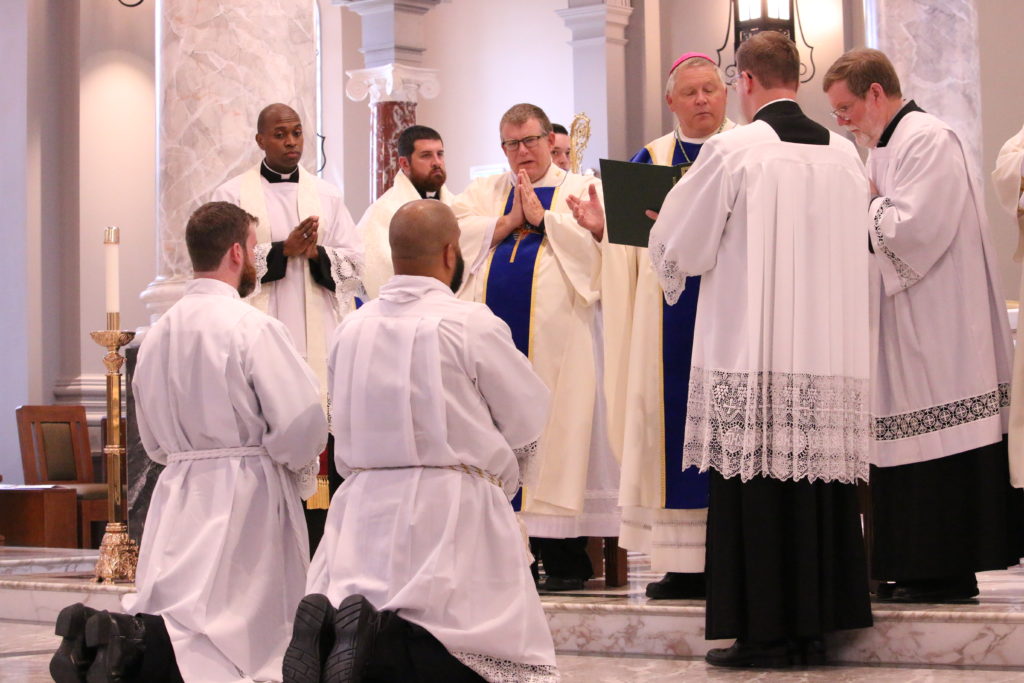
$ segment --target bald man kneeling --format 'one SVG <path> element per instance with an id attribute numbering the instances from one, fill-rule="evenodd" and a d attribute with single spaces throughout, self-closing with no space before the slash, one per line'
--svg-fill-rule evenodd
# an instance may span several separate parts
<path id="1" fill-rule="evenodd" d="M 293 638 L 284 661 L 284 681 L 291 683 L 322 681 L 554 681 L 558 679 L 551 637 L 529 569 L 530 557 L 509 501 L 519 488 L 548 416 L 548 391 L 514 344 L 508 326 L 483 305 L 455 299 L 462 271 L 458 224 L 452 211 L 439 201 L 423 200 L 405 204 L 391 219 L 389 236 L 395 275 L 381 288 L 379 297 L 346 318 L 333 335 L 328 361 L 338 469 L 346 479 L 331 503 L 323 540 L 313 559 L 307 582 L 307 596 L 298 607 Z"/>

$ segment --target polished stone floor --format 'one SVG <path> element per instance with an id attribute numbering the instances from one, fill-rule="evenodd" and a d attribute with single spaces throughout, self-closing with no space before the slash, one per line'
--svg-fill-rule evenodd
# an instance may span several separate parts
<path id="1" fill-rule="evenodd" d="M 717 669 L 707 666 L 700 657 L 709 644 L 702 639 L 704 604 L 700 601 L 648 601 L 643 594 L 644 585 L 655 578 L 643 556 L 630 556 L 630 585 L 609 589 L 598 579 L 578 593 L 542 595 L 556 644 L 563 681 L 650 683 L 674 681 L 819 681 L 899 683 L 981 681 L 1024 682 L 1024 567 L 978 575 L 982 594 L 973 603 L 958 605 L 874 605 L 876 625 L 848 642 L 838 641 L 832 651 L 852 663 L 779 672 Z M 79 599 L 93 600 L 98 608 L 116 609 L 117 599 L 129 586 L 102 586 L 89 581 L 87 570 L 94 561 L 95 552 L 0 548 L 0 682 L 48 681 L 48 661 L 59 640 L 53 633 L 52 620 L 60 606 Z M 29 603 L 22 611 L 27 618 L 11 618 L 16 601 Z M 925 661 L 907 661 L 923 655 Z"/>

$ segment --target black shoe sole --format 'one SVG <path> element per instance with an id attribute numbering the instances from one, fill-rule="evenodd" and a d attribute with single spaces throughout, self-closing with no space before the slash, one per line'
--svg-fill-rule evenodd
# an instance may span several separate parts
<path id="1" fill-rule="evenodd" d="M 372 648 L 372 638 L 375 628 L 373 621 L 377 611 L 362 595 L 351 595 L 346 598 L 337 609 L 334 620 L 335 644 L 323 668 L 322 682 L 327 683 L 361 683 Z"/>
<path id="2" fill-rule="evenodd" d="M 87 621 L 97 611 L 80 603 L 76 603 L 61 610 L 56 621 L 55 634 L 61 636 L 63 640 L 49 663 L 49 669 L 51 676 L 56 683 L 79 683 L 85 680 L 86 671 L 91 663 L 91 658 L 85 650 L 85 628 Z"/>
<path id="3" fill-rule="evenodd" d="M 303 598 L 296 611 L 293 636 L 284 656 L 282 673 L 284 683 L 320 683 L 322 666 L 321 653 L 321 638 L 325 629 L 332 627 L 335 612 L 327 597 L 321 594 L 313 594 Z"/>

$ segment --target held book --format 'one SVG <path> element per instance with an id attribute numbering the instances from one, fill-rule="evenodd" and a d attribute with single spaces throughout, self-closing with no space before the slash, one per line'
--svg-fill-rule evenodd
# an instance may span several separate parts
<path id="1" fill-rule="evenodd" d="M 654 221 L 646 216 L 645 210 L 659 211 L 666 195 L 688 169 L 690 165 L 668 166 L 600 159 L 601 177 L 603 187 L 608 238 L 611 243 L 643 247 L 647 248 L 649 235 Z"/>

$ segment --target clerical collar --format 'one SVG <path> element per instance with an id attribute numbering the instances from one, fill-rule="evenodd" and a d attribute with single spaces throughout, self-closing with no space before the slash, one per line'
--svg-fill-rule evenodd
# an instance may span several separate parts
<path id="1" fill-rule="evenodd" d="M 877 147 L 885 147 L 894 133 L 897 126 L 904 116 L 912 112 L 924 112 L 924 110 L 918 106 L 914 100 L 909 100 L 892 119 L 883 131 L 876 146 Z"/>
<path id="2" fill-rule="evenodd" d="M 271 183 L 279 183 L 286 182 L 299 183 L 299 170 L 297 166 L 294 171 L 288 174 L 283 174 L 273 170 L 269 167 L 264 159 L 261 164 L 260 169 L 261 176 Z"/>
<path id="3" fill-rule="evenodd" d="M 797 104 L 795 100 L 791 98 L 779 98 L 764 104 L 756 111 L 752 120 L 758 120 L 758 115 L 766 108 L 781 102 L 791 102 Z"/>
<path id="4" fill-rule="evenodd" d="M 707 136 L 694 138 L 683 134 L 678 124 L 676 126 L 674 130 L 675 137 L 677 141 L 694 145 L 701 145 L 713 136 L 723 131 L 727 119 L 723 115 L 723 119 L 719 127 L 712 133 Z"/>
<path id="5" fill-rule="evenodd" d="M 426 191 L 414 186 L 418 193 L 422 199 L 439 199 L 439 191 Z"/>

